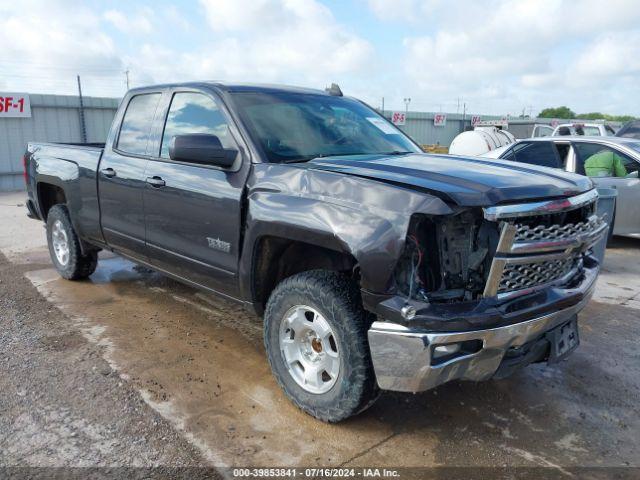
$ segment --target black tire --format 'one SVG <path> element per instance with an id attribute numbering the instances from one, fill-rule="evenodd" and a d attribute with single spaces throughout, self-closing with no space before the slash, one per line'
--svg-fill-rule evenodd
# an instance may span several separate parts
<path id="1" fill-rule="evenodd" d="M 367 334 L 372 318 L 361 306 L 360 292 L 355 284 L 339 273 L 321 270 L 314 270 L 295 275 L 284 280 L 273 291 L 267 304 L 264 322 L 264 341 L 271 369 L 278 383 L 295 405 L 305 412 L 325 422 L 338 422 L 361 412 L 373 404 L 379 394 L 369 350 Z M 325 393 L 311 393 L 302 388 L 293 378 L 286 365 L 279 341 L 280 325 L 289 309 L 298 305 L 305 305 L 317 310 L 325 319 L 335 333 L 339 359 L 340 371 L 331 389 Z"/>
<path id="2" fill-rule="evenodd" d="M 48 246 L 51 258 L 56 269 L 63 278 L 71 280 L 77 280 L 89 277 L 96 269 L 98 257 L 97 252 L 91 251 L 83 256 L 80 245 L 80 241 L 72 225 L 66 206 L 58 204 L 53 206 L 48 212 L 46 224 Z M 66 263 L 61 263 L 55 252 L 52 237 L 55 223 L 59 221 L 66 235 L 68 248 L 68 258 Z"/>

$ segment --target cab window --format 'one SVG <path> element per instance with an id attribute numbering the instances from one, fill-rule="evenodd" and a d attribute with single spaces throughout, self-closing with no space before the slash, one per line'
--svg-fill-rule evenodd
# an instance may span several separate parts
<path id="1" fill-rule="evenodd" d="M 164 158 L 169 158 L 169 145 L 172 137 L 185 134 L 209 134 L 217 136 L 224 148 L 235 148 L 235 144 L 229 130 L 228 124 L 222 112 L 214 100 L 207 95 L 195 92 L 177 92 L 173 97 L 166 121 L 162 141 L 160 156 Z"/>
<path id="2" fill-rule="evenodd" d="M 538 125 L 537 127 L 536 125 L 534 132 L 533 137 L 544 137 L 551 136 L 554 130 L 552 127 L 542 125 Z"/>
<path id="3" fill-rule="evenodd" d="M 116 148 L 123 152 L 138 155 L 145 155 L 153 121 L 158 103 L 161 97 L 159 93 L 144 94 L 133 96 L 129 102 L 121 125 Z"/>

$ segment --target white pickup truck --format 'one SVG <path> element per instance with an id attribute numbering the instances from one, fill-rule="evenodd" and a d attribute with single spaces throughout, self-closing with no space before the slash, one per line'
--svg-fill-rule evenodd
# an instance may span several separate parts
<path id="1" fill-rule="evenodd" d="M 566 123 L 557 125 L 551 136 L 566 136 L 570 135 L 591 136 L 614 136 L 616 131 L 609 125 L 598 123 Z"/>

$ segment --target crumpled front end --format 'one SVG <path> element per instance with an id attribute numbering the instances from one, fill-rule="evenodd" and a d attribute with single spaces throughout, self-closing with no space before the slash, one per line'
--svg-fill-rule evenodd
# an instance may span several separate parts
<path id="1" fill-rule="evenodd" d="M 549 332 L 571 322 L 591 297 L 599 269 L 598 261 L 591 255 L 591 248 L 608 233 L 606 222 L 596 214 L 597 191 L 593 190 L 567 199 L 484 208 L 479 216 L 465 211 L 446 220 L 420 219 L 409 232 L 407 251 L 396 272 L 396 283 L 400 294 L 379 303 L 376 311 L 378 318 L 369 331 L 369 343 L 379 386 L 384 389 L 415 392 L 431 388 L 454 379 L 483 380 L 508 373 L 518 366 L 547 359 L 550 351 Z"/>

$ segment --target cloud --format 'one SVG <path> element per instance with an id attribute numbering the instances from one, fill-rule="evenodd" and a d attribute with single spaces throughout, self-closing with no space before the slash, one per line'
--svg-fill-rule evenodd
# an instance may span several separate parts
<path id="1" fill-rule="evenodd" d="M 640 10 L 635 1 L 613 1 L 603 5 L 601 1 L 583 0 L 579 3 L 560 0 L 516 0 L 475 2 L 464 0 L 451 5 L 429 1 L 429 8 L 417 8 L 414 2 L 405 0 L 393 7 L 395 2 L 384 0 L 370 0 L 369 5 L 374 13 L 390 22 L 410 15 L 409 9 L 413 9 L 413 18 L 436 27 L 431 33 L 423 35 L 407 35 L 404 41 L 404 71 L 410 85 L 414 87 L 414 96 L 463 96 L 482 109 L 498 112 L 510 103 L 539 104 L 542 100 L 566 103 L 566 97 L 574 97 L 573 87 L 589 77 L 592 84 L 601 82 L 603 91 L 609 91 L 619 76 L 638 72 L 638 23 L 640 19 Z M 496 89 L 500 92 L 493 97 L 485 96 Z M 582 100 L 595 100 L 597 95 Z M 548 89 L 553 89 L 555 96 L 549 94 Z M 438 22 L 429 22 L 436 17 Z"/>
<path id="2" fill-rule="evenodd" d="M 301 2 L 277 0 L 255 0 L 251 1 L 241 0 L 237 1 L 221 0 L 201 0 L 200 4 L 204 6 L 208 23 L 214 31 L 248 31 L 256 29 L 261 31 L 277 29 L 285 26 L 296 19 L 296 7 L 305 3 L 314 10 L 319 6 L 313 2 Z"/>
<path id="3" fill-rule="evenodd" d="M 635 80 L 640 72 L 640 9 L 635 1 L 569 0 L 458 0 L 354 0 L 356 7 L 368 6 L 371 14 L 362 22 L 352 16 L 337 18 L 337 12 L 350 11 L 319 0 L 195 0 L 180 6 L 147 0 L 98 9 L 81 0 L 22 0 L 18 9 L 14 0 L 0 0 L 3 27 L 0 31 L 0 82 L 6 90 L 75 94 L 75 75 L 80 73 L 86 94 L 121 96 L 124 92 L 124 69 L 129 70 L 133 86 L 164 82 L 210 79 L 249 82 L 271 82 L 323 87 L 336 80 L 345 92 L 379 106 L 384 95 L 386 108 L 404 108 L 403 97 L 412 97 L 411 109 L 456 111 L 458 97 L 474 112 L 504 114 L 531 105 L 535 111 L 553 104 L 567 104 L 575 110 L 607 110 L 613 113 L 640 113 L 640 84 Z"/>
<path id="4" fill-rule="evenodd" d="M 139 34 L 148 34 L 152 32 L 153 28 L 150 18 L 152 18 L 154 14 L 150 8 L 141 8 L 138 12 L 132 15 L 128 15 L 118 10 L 114 9 L 106 11 L 103 15 L 104 19 L 115 26 L 119 30 L 124 33 L 136 35 Z"/>
<path id="5" fill-rule="evenodd" d="M 337 22 L 330 9 L 314 0 L 202 0 L 208 22 L 214 31 L 223 31 L 228 34 L 224 39 L 213 44 L 210 52 L 223 58 L 227 63 L 221 69 L 242 75 L 249 75 L 252 71 L 259 79 L 278 80 L 294 77 L 306 79 L 328 79 L 333 75 L 359 72 L 372 61 L 373 47 L 369 42 L 348 30 L 345 26 Z"/>
<path id="6" fill-rule="evenodd" d="M 54 2 L 31 0 L 25 0 L 17 9 L 14 2 L 0 1 L 0 14 L 3 19 L 3 26 L 0 30 L 0 51 L 2 51 L 2 74 L 8 87 L 45 93 L 64 91 L 73 91 L 76 84 L 76 74 L 90 73 L 94 78 L 94 83 L 106 84 L 115 72 L 121 71 L 121 61 L 111 37 L 100 30 L 100 17 L 79 2 L 67 0 Z"/>
<path id="7" fill-rule="evenodd" d="M 571 66 L 571 70 L 575 73 L 576 77 L 585 80 L 599 80 L 603 77 L 634 77 L 640 73 L 640 30 L 635 32 L 615 33 L 601 35 L 589 43 Z"/>

